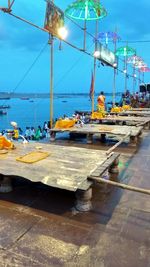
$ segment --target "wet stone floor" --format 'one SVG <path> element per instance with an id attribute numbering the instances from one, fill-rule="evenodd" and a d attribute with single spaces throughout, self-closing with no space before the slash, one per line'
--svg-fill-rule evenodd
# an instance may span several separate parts
<path id="1" fill-rule="evenodd" d="M 44 267 L 57 266 L 80 267 L 150 267 L 150 196 L 121 189 L 110 186 L 103 186 L 97 183 L 93 189 L 92 210 L 88 212 L 78 212 L 74 209 L 75 193 L 48 187 L 41 184 L 34 184 L 29 181 L 21 179 L 13 179 L 13 191 L 5 194 L 0 193 L 0 267 Z M 139 145 L 136 150 L 129 147 L 119 147 L 116 151 L 121 152 L 119 167 L 120 172 L 118 177 L 111 177 L 115 180 L 117 179 L 123 183 L 149 189 L 150 187 L 150 132 L 145 132 Z"/>

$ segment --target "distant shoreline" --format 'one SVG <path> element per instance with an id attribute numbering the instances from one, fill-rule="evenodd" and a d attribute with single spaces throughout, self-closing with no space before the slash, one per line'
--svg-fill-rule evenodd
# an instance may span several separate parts
<path id="1" fill-rule="evenodd" d="M 25 98 L 23 97 L 32 98 L 50 98 L 50 94 L 48 93 L 13 93 L 1 92 L 0 95 L 0 100 L 15 98 Z M 76 97 L 89 97 L 89 93 L 54 93 L 54 97 L 57 98 L 67 98 L 71 97 L 69 98 Z M 119 92 L 115 94 L 117 95 L 115 96 L 120 96 L 122 93 L 123 92 Z M 106 96 L 112 96 L 112 93 L 105 93 Z M 95 96 L 98 96 L 99 93 L 95 93 Z"/>

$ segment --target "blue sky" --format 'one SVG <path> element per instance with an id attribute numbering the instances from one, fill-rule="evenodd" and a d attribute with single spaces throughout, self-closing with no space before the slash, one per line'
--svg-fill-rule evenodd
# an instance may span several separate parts
<path id="1" fill-rule="evenodd" d="M 37 29 L 7 14 L 0 12 L 0 78 L 0 91 L 31 92 L 49 92 L 50 82 L 50 46 L 47 44 L 48 40 L 48 34 Z M 149 21 L 150 0 L 144 0 L 132 1 L 128 0 L 103 0 L 101 3 L 107 11 L 107 16 L 99 21 L 99 32 L 104 32 L 117 30 L 122 40 L 117 43 L 117 47 L 124 46 L 126 41 L 128 41 L 128 45 L 136 49 L 137 55 L 142 57 L 145 62 L 150 66 L 150 42 L 144 42 L 150 40 Z M 91 78 L 91 71 L 93 67 L 93 58 L 83 53 L 76 50 L 64 43 L 62 45 L 62 50 L 59 50 L 59 41 L 55 39 L 54 50 L 54 91 L 57 93 L 63 92 L 70 93 L 80 92 L 89 93 Z M 13 13 L 26 19 L 31 21 L 39 26 L 43 26 L 44 22 L 46 4 L 44 0 L 16 0 L 13 9 Z M 99 93 L 102 89 L 105 92 L 112 92 L 113 82 L 113 69 L 107 66 L 103 66 L 97 62 L 96 72 L 95 91 Z M 69 21 L 66 19 L 66 26 L 68 29 L 68 35 L 67 40 L 73 44 L 81 48 L 83 47 L 83 32 Z M 116 91 L 124 91 L 124 74 L 118 73 L 116 80 Z M 64 11 L 72 1 L 55 0 L 54 3 Z M 87 35 L 87 44 L 88 52 L 92 52 L 94 48 L 94 44 L 92 38 Z M 94 35 L 95 29 L 95 23 L 88 22 L 87 27 L 89 32 Z M 129 77 L 127 88 L 132 91 L 133 79 Z M 145 82 L 150 82 L 149 73 L 145 73 Z M 8 1 L 4 0 L 0 0 L 0 7 Z M 128 73 L 132 75 L 132 68 L 128 65 Z M 108 47 L 112 50 L 114 49 L 111 42 Z M 123 69 L 122 62 L 118 68 Z M 83 22 L 76 21 L 82 26 Z"/>

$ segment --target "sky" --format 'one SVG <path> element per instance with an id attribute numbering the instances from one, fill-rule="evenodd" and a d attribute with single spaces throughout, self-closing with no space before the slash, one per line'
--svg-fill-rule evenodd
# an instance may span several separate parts
<path id="1" fill-rule="evenodd" d="M 50 92 L 50 46 L 48 42 L 49 37 L 48 33 L 42 31 L 5 13 L 0 12 L 0 91 L 22 93 L 20 92 L 46 93 Z M 99 21 L 98 26 L 98 32 L 117 31 L 121 39 L 117 44 L 117 48 L 124 46 L 128 43 L 128 45 L 136 50 L 136 54 L 141 57 L 147 64 L 150 68 L 150 41 L 149 20 L 150 0 L 144 0 L 132 1 L 130 0 L 102 0 L 101 5 L 107 10 L 107 16 Z M 54 93 L 89 93 L 91 80 L 91 74 L 94 64 L 94 58 L 76 49 L 75 49 L 63 42 L 60 51 L 60 41 L 55 38 L 54 43 Z M 12 13 L 25 19 L 43 28 L 45 18 L 46 2 L 43 0 L 15 0 L 12 11 Z M 114 69 L 108 66 L 102 66 L 99 60 L 96 64 L 95 89 L 96 93 L 102 91 L 111 93 L 113 90 L 113 85 Z M 65 18 L 65 24 L 68 31 L 68 36 L 66 40 L 70 43 L 82 49 L 84 36 L 83 31 L 69 20 Z M 124 73 L 118 72 L 116 76 L 116 92 L 123 92 L 125 87 Z M 54 4 L 64 11 L 73 1 L 67 0 L 54 0 Z M 86 39 L 86 46 L 88 53 L 93 53 L 94 49 L 94 45 L 93 38 L 87 34 Z M 87 22 L 87 31 L 94 36 L 95 32 L 95 22 Z M 127 88 L 132 91 L 133 89 L 133 77 L 127 78 Z M 144 74 L 144 82 L 150 83 L 149 74 L 148 72 Z M 132 76 L 133 70 L 131 64 L 128 64 L 128 74 Z M 123 70 L 123 56 L 119 61 L 119 69 Z M 7 6 L 7 0 L 0 0 L 0 6 Z M 113 51 L 115 45 L 109 41 L 108 48 Z M 75 21 L 83 28 L 83 21 Z M 137 81 L 135 90 L 138 91 L 139 82 Z M 143 78 L 141 74 L 141 81 Z"/>

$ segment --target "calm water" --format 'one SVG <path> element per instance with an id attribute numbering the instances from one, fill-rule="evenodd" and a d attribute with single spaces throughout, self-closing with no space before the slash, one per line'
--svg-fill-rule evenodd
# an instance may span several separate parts
<path id="1" fill-rule="evenodd" d="M 48 99 L 33 99 L 33 102 L 29 102 L 32 100 L 11 99 L 6 101 L 1 101 L 0 105 L 4 104 L 5 105 L 10 105 L 10 107 L 7 111 L 7 115 L 4 115 L 0 116 L 0 130 L 6 129 L 10 129 L 11 127 L 10 123 L 11 121 L 15 121 L 17 122 L 19 127 L 21 127 L 24 131 L 26 126 L 32 126 L 36 127 L 39 125 L 43 126 L 44 121 L 49 121 L 50 119 L 50 100 Z M 75 110 L 83 110 L 90 111 L 91 109 L 91 101 L 89 101 L 89 97 L 81 96 L 83 97 L 79 97 L 75 96 L 77 97 L 59 98 L 54 98 L 54 119 L 62 116 L 65 114 L 69 116 L 73 114 Z M 111 101 L 111 97 L 106 97 L 107 101 Z M 65 101 L 67 102 L 62 102 Z M 95 106 L 96 108 L 96 103 Z"/>

